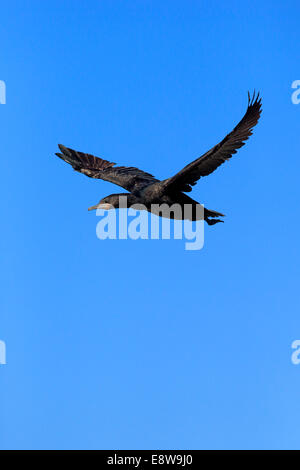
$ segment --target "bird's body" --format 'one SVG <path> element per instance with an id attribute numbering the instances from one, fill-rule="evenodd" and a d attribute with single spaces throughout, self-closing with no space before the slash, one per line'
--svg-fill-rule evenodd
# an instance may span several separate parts
<path id="1" fill-rule="evenodd" d="M 155 178 L 150 174 L 133 167 L 115 167 L 113 163 L 94 156 L 73 150 L 59 145 L 61 153 L 55 154 L 71 165 L 77 171 L 90 177 L 112 182 L 126 189 L 129 193 L 114 194 L 104 198 L 88 210 L 100 208 L 106 209 L 126 207 L 133 207 L 143 209 L 161 216 L 170 218 L 195 220 L 204 219 L 210 225 L 223 221 L 217 218 L 222 217 L 221 213 L 207 209 L 199 210 L 200 204 L 184 193 L 191 191 L 198 179 L 211 173 L 219 166 L 231 157 L 244 143 L 252 133 L 252 129 L 257 123 L 261 113 L 261 99 L 254 94 L 251 100 L 248 93 L 248 108 L 243 118 L 230 134 L 229 134 L 218 144 L 199 158 L 189 164 L 172 177 L 161 181 Z"/>
<path id="2" fill-rule="evenodd" d="M 172 194 L 160 194 L 160 183 L 154 183 L 134 194 L 129 194 L 123 193 L 111 195 L 106 198 L 102 199 L 101 203 L 95 205 L 88 209 L 93 210 L 99 208 L 99 204 L 105 209 L 109 209 L 109 205 L 116 208 L 132 207 L 141 210 L 146 210 L 157 215 L 167 218 L 179 220 L 189 220 L 196 221 L 205 219 L 210 226 L 218 222 L 218 219 L 212 220 L 209 218 L 224 216 L 221 213 L 204 208 L 196 201 L 185 194 L 180 192 Z"/>

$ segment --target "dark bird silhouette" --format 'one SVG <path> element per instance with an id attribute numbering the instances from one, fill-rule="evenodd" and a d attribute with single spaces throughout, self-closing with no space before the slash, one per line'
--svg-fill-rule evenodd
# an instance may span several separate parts
<path id="1" fill-rule="evenodd" d="M 190 192 L 199 179 L 210 174 L 226 161 L 230 159 L 252 134 L 252 129 L 258 122 L 261 112 L 261 97 L 254 92 L 252 99 L 248 91 L 248 105 L 245 115 L 233 130 L 219 143 L 199 158 L 193 161 L 172 177 L 161 181 L 157 179 L 152 175 L 134 167 L 115 167 L 115 163 L 59 145 L 61 152 L 56 155 L 71 165 L 73 169 L 90 177 L 111 182 L 122 187 L 130 193 L 113 194 L 104 198 L 97 204 L 89 208 L 89 210 L 100 208 L 105 209 L 120 208 L 120 196 L 126 199 L 127 207 L 140 207 L 164 217 L 195 220 L 202 218 L 210 225 L 223 221 L 217 217 L 225 216 L 218 212 L 204 208 L 204 214 L 199 217 L 197 210 L 198 203 L 185 193 Z M 157 212 L 157 205 L 173 206 L 174 204 L 184 209 L 185 205 L 191 206 L 191 211 L 182 211 L 176 216 L 169 210 Z"/>

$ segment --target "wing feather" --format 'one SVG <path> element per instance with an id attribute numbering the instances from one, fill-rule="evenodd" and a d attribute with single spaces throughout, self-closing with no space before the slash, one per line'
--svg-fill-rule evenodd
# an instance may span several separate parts
<path id="1" fill-rule="evenodd" d="M 159 181 L 150 174 L 134 167 L 114 167 L 115 163 L 108 161 L 92 155 L 73 150 L 62 145 L 58 145 L 62 153 L 56 153 L 57 156 L 69 164 L 77 171 L 84 174 L 89 177 L 108 181 L 118 185 L 131 192 L 137 191 L 148 185 Z"/>
<path id="2" fill-rule="evenodd" d="M 213 172 L 222 164 L 231 158 L 233 154 L 237 153 L 237 149 L 241 148 L 252 134 L 252 130 L 259 120 L 261 112 L 261 99 L 259 93 L 256 95 L 254 91 L 252 99 L 248 91 L 248 106 L 245 115 L 233 130 L 218 144 L 199 158 L 189 164 L 174 176 L 168 179 L 163 182 L 164 192 L 173 191 L 178 191 L 188 192 L 192 191 L 192 186 L 194 186 L 201 177 L 206 176 Z"/>

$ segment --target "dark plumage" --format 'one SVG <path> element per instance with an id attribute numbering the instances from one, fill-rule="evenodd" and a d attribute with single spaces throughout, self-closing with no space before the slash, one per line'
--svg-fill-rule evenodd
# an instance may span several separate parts
<path id="1" fill-rule="evenodd" d="M 161 181 L 155 178 L 150 174 L 133 167 L 115 167 L 115 163 L 59 145 L 61 153 L 55 154 L 71 165 L 75 170 L 92 178 L 102 179 L 118 185 L 126 189 L 130 193 L 116 194 L 105 197 L 98 204 L 88 209 L 102 208 L 106 209 L 119 207 L 119 196 L 127 197 L 127 207 L 137 204 L 143 204 L 148 211 L 155 212 L 150 206 L 154 204 L 179 204 L 182 208 L 186 204 L 192 205 L 192 214 L 185 215 L 174 217 L 169 211 L 165 214 L 161 212 L 159 215 L 172 218 L 179 218 L 197 219 L 196 210 L 198 203 L 183 193 L 192 191 L 193 187 L 201 177 L 208 175 L 227 160 L 231 158 L 252 134 L 252 129 L 258 122 L 261 112 L 261 99 L 259 95 L 254 93 L 251 99 L 248 92 L 248 105 L 245 115 L 235 128 L 218 144 L 199 158 L 186 166 L 172 177 Z M 204 208 L 204 218 L 209 225 L 223 221 L 218 218 L 224 215 Z"/>

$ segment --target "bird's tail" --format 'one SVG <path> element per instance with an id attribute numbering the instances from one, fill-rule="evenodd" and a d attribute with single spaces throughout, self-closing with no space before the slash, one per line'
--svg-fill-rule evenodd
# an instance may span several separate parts
<path id="1" fill-rule="evenodd" d="M 224 217 L 225 215 L 216 211 L 206 209 L 205 207 L 204 210 L 204 217 Z"/>
<path id="2" fill-rule="evenodd" d="M 205 208 L 204 209 L 204 219 L 208 224 L 209 225 L 214 225 L 214 224 L 222 222 L 223 223 L 224 221 L 220 219 L 217 219 L 217 217 L 224 217 L 224 214 L 217 212 L 218 211 L 209 210 Z"/>

